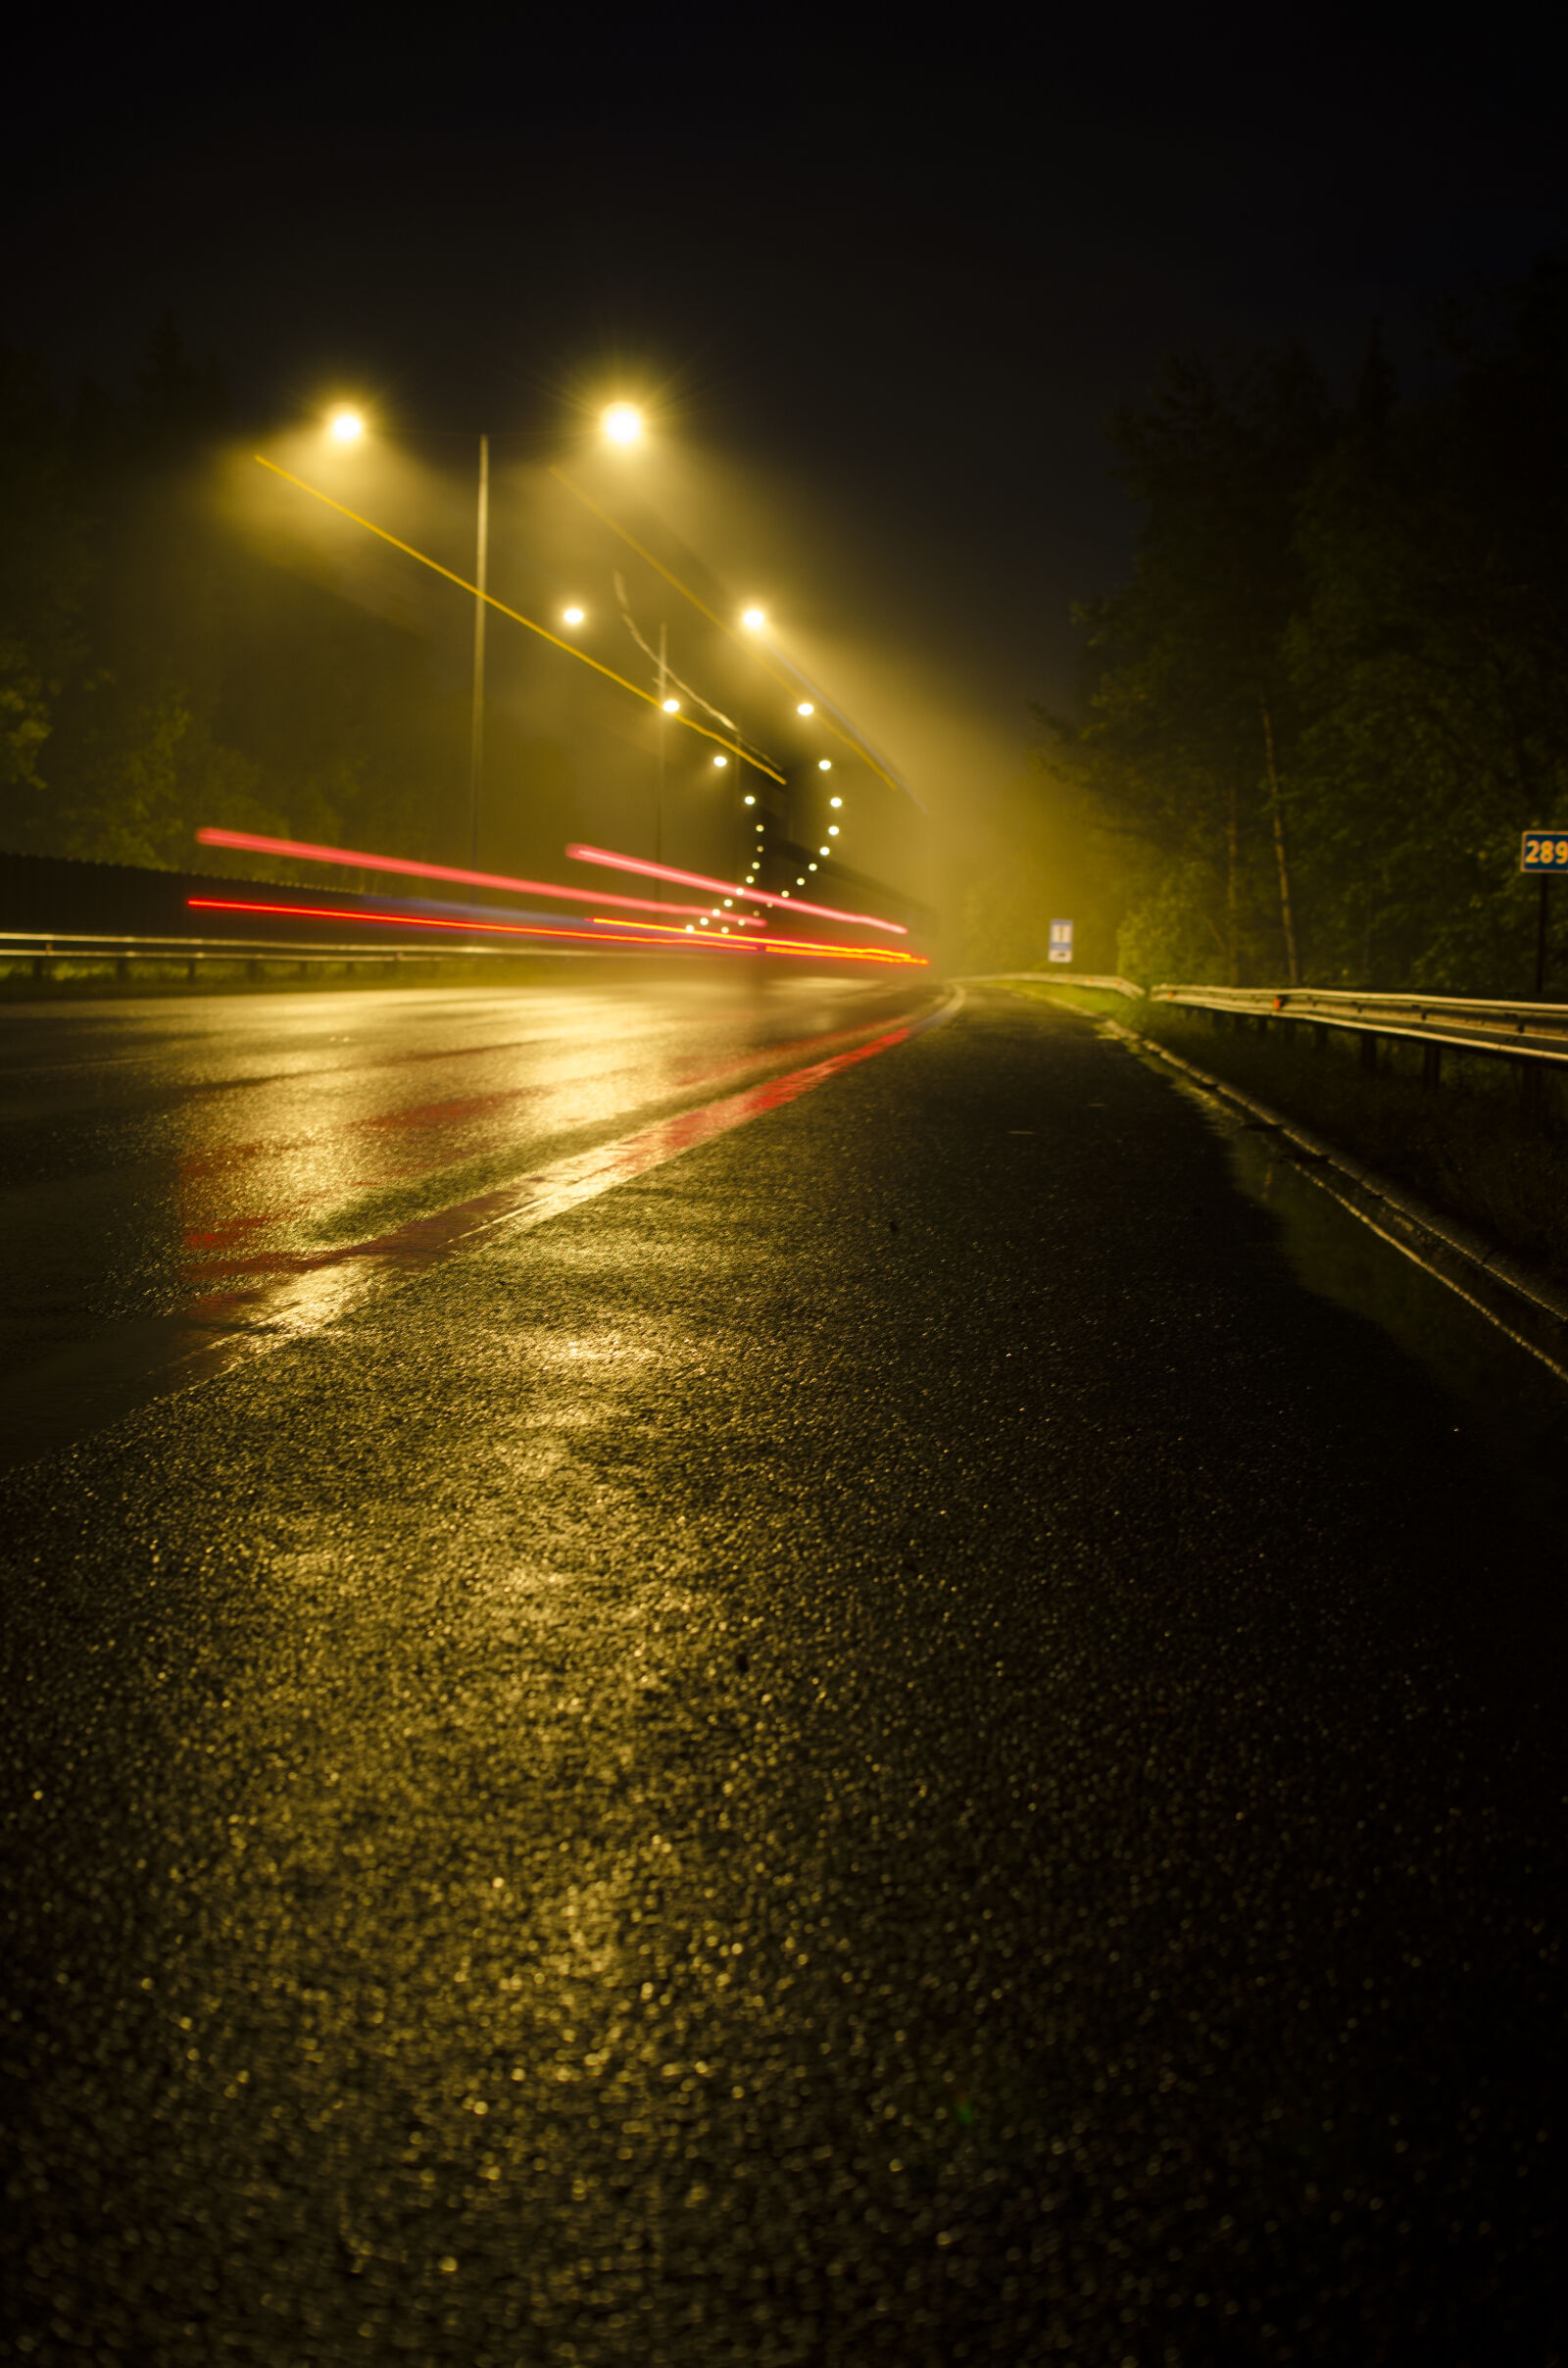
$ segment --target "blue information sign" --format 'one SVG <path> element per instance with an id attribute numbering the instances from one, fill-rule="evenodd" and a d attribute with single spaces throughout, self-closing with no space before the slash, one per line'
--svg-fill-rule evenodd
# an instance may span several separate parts
<path id="1" fill-rule="evenodd" d="M 1525 831 L 1522 840 L 1520 870 L 1523 874 L 1568 873 L 1568 832 L 1538 830 Z"/>
<path id="2" fill-rule="evenodd" d="M 1049 961 L 1054 963 L 1071 963 L 1073 957 L 1073 921 L 1069 919 L 1051 919 L 1050 927 Z"/>

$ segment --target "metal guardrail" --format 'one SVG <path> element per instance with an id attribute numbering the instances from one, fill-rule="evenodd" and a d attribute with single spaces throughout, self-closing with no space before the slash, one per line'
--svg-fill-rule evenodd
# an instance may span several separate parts
<path id="1" fill-rule="evenodd" d="M 1400 994 L 1375 994 L 1314 989 L 1241 989 L 1204 985 L 1159 985 L 1150 990 L 1152 1000 L 1267 1022 L 1283 1020 L 1355 1033 L 1361 1037 L 1363 1060 L 1373 1058 L 1380 1039 L 1418 1041 L 1426 1052 L 1425 1071 L 1435 1081 L 1443 1047 L 1529 1061 L 1568 1064 L 1568 1005 Z"/>
<path id="2" fill-rule="evenodd" d="M 126 975 L 131 961 L 183 962 L 194 971 L 198 964 L 211 962 L 356 962 L 381 965 L 458 958 L 515 958 L 514 948 L 450 943 L 430 947 L 389 946 L 383 942 L 343 944 L 248 937 L 221 938 L 0 930 L 0 961 L 31 960 L 40 975 L 51 962 L 113 961 Z"/>

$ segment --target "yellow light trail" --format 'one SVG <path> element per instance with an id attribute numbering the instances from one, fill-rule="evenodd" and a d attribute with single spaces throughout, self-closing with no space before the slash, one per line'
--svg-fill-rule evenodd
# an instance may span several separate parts
<path id="1" fill-rule="evenodd" d="M 551 473 L 585 507 L 682 594 L 706 618 L 750 654 L 780 686 L 791 693 L 798 687 L 760 656 L 757 641 L 741 636 L 715 615 L 688 586 L 569 479 L 559 468 L 552 467 Z M 891 787 L 905 795 L 904 786 L 870 756 L 858 738 L 824 715 L 819 718 L 825 728 L 858 756 Z"/>
<path id="2" fill-rule="evenodd" d="M 838 959 L 915 966 L 929 966 L 929 959 L 897 949 L 853 946 L 842 941 L 817 941 L 768 936 L 747 940 L 727 936 L 727 927 L 736 925 L 734 921 L 704 937 L 698 924 L 669 925 L 641 922 L 611 915 L 591 915 L 593 922 L 618 929 L 684 940 L 687 936 L 704 945 L 728 946 L 750 954 L 795 955 L 823 954 Z"/>
<path id="3" fill-rule="evenodd" d="M 256 463 L 461 588 L 621 687 L 658 711 L 662 707 L 660 699 L 629 680 L 408 543 L 258 453 L 254 455 Z M 785 787 L 786 777 L 758 756 L 680 713 L 672 719 L 708 738 Z"/>

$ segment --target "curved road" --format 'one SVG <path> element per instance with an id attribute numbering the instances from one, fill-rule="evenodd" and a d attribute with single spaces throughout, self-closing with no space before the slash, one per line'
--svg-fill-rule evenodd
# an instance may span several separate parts
<path id="1" fill-rule="evenodd" d="M 810 2364 L 1533 2362 L 1560 2359 L 1562 1774 L 1554 1728 L 1561 1542 L 1518 1516 L 1453 1409 L 1372 1325 L 1303 1290 L 1193 1104 L 1075 1018 L 988 991 L 946 1018 L 801 981 L 780 1003 L 739 1004 L 729 989 L 274 998 L 8 1013 L 13 1436 L 34 1455 L 0 1481 L 7 1618 L 6 1833 L 7 2357 L 48 2363 Z"/>

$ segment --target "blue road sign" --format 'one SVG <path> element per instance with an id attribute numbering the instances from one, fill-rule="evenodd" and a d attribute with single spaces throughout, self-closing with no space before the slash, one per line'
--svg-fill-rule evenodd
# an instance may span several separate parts
<path id="1" fill-rule="evenodd" d="M 1568 832 L 1553 832 L 1536 829 L 1523 833 L 1520 865 L 1520 873 L 1535 875 L 1568 871 Z"/>
<path id="2" fill-rule="evenodd" d="M 1073 937 L 1074 925 L 1072 919 L 1053 919 L 1050 923 L 1049 961 L 1053 962 L 1070 963 L 1073 959 Z"/>

